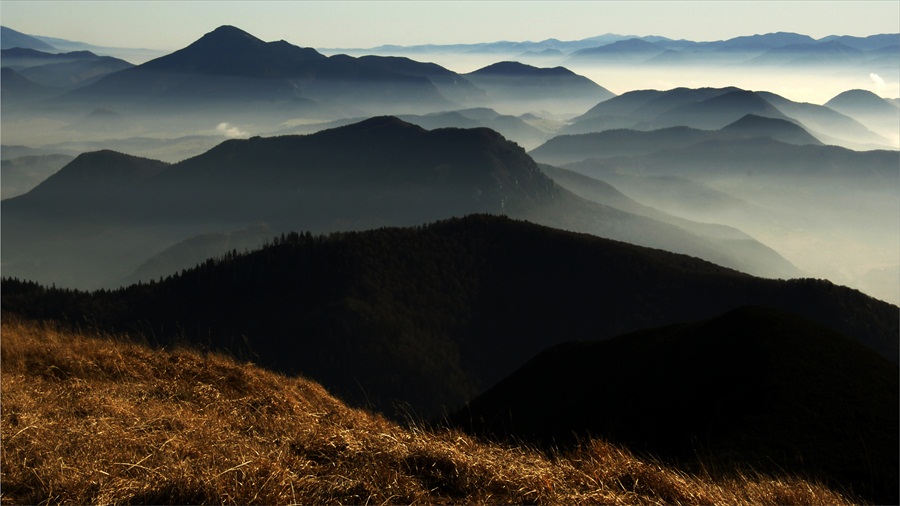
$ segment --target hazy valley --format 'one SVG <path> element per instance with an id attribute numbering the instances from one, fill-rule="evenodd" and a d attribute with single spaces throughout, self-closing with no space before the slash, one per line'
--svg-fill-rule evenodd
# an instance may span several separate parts
<path id="1" fill-rule="evenodd" d="M 298 502 L 287 494 L 304 488 L 303 502 L 701 502 L 892 503 L 898 501 L 897 405 L 900 322 L 900 34 L 823 38 L 778 32 L 709 42 L 611 35 L 580 40 L 335 49 L 318 49 L 262 40 L 234 26 L 221 26 L 173 53 L 107 48 L 2 29 L 2 164 L 3 456 L 3 502 L 216 502 L 226 494 L 238 503 L 257 500 L 218 478 L 236 472 L 265 492 L 262 502 Z M 185 364 L 169 383 L 154 379 L 155 402 L 212 406 L 226 398 L 239 419 L 215 418 L 224 427 L 276 425 L 312 406 L 316 418 L 265 430 L 265 456 L 176 480 L 172 461 L 156 457 L 131 467 L 168 476 L 165 486 L 149 485 L 152 473 L 111 472 L 65 479 L 38 464 L 35 483 L 20 458 L 32 452 L 54 459 L 30 431 L 52 406 L 24 402 L 29 388 L 70 388 L 80 418 L 58 422 L 68 427 L 144 412 L 123 390 L 119 408 L 94 397 L 113 388 L 115 367 L 140 368 L 155 361 Z M 598 462 L 615 454 L 641 468 L 660 464 L 658 475 L 601 476 Z M 149 445 L 190 440 L 191 426 L 164 415 L 166 427 Z M 118 358 L 98 355 L 78 332 L 116 335 Z M 548 489 L 474 455 L 543 470 Z M 347 483 L 316 468 L 305 486 L 295 479 L 300 461 L 345 468 Z M 205 449 L 172 443 L 174 459 L 196 459 Z M 47 357 L 30 350 L 43 335 L 59 335 Z M 820 80 L 814 91 L 791 86 L 812 76 Z M 252 444 L 231 433 L 230 446 Z M 107 456 L 108 463 L 144 457 Z M 361 462 L 374 451 L 390 457 Z M 404 444 L 388 448 L 379 437 Z"/>

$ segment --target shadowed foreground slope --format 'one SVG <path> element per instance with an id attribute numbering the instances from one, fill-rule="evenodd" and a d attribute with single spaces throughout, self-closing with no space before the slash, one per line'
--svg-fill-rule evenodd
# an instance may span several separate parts
<path id="1" fill-rule="evenodd" d="M 714 461 L 717 467 L 750 467 L 768 472 L 799 473 L 816 477 L 880 504 L 896 504 L 898 497 L 898 367 L 853 340 L 793 314 L 761 307 L 744 307 L 704 321 L 636 332 L 605 341 L 568 343 L 547 350 L 456 414 L 457 423 L 474 431 L 546 444 L 573 445 L 578 437 L 599 436 L 629 448 L 683 464 Z"/>
<path id="2" fill-rule="evenodd" d="M 52 326 L 23 322 L 6 314 L 3 319 L 2 362 L 2 503 L 7 504 L 67 503 L 168 504 L 494 503 L 711 504 L 845 504 L 849 501 L 821 486 L 801 480 L 758 477 L 713 480 L 708 477 L 696 477 L 637 458 L 621 449 L 596 440 L 577 451 L 552 457 L 524 448 L 480 443 L 462 433 L 415 428 L 405 429 L 367 412 L 349 409 L 310 380 L 291 379 L 221 357 L 184 350 L 158 351 L 114 339 L 61 332 Z"/>

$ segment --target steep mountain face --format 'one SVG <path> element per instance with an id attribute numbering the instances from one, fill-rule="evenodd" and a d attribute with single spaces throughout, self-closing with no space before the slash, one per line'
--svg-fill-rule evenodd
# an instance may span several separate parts
<path id="1" fill-rule="evenodd" d="M 505 214 L 552 226 L 694 255 L 724 265 L 760 275 L 780 276 L 797 274 L 784 259 L 765 256 L 749 262 L 733 254 L 733 245 L 721 245 L 718 238 L 701 237 L 673 225 L 582 199 L 556 186 L 521 148 L 488 129 L 440 129 L 429 131 L 392 117 L 382 117 L 306 136 L 289 136 L 227 141 L 204 154 L 164 168 L 142 178 L 92 182 L 95 176 L 111 170 L 112 153 L 85 155 L 31 192 L 4 202 L 4 270 L 11 275 L 63 284 L 62 278 L 69 280 L 64 286 L 110 286 L 128 275 L 154 253 L 198 234 L 233 231 L 266 222 L 275 232 L 296 229 L 320 232 L 363 229 L 389 225 L 410 225 L 474 213 Z M 122 173 L 130 174 L 132 160 L 124 156 Z M 72 283 L 73 263 L 80 265 L 77 282 Z M 84 180 L 77 184 L 58 184 L 68 179 Z M 47 231 L 69 230 L 61 236 Z"/>
<path id="2" fill-rule="evenodd" d="M 604 341 L 567 343 L 547 350 L 469 404 L 452 418 L 457 424 L 477 433 L 555 445 L 573 445 L 578 437 L 602 437 L 645 453 L 686 464 L 700 460 L 719 468 L 749 466 L 758 471 L 787 472 L 808 475 L 848 487 L 876 503 L 891 504 L 898 501 L 897 367 L 845 336 L 793 314 L 761 307 L 743 307 L 705 321 L 645 330 Z"/>
<path id="3" fill-rule="evenodd" d="M 300 372 L 324 384 L 329 390 L 356 404 L 370 403 L 391 415 L 397 405 L 407 405 L 422 416 L 439 415 L 443 409 L 455 407 L 497 382 L 544 348 L 572 339 L 601 339 L 639 328 L 706 318 L 745 304 L 763 304 L 792 311 L 838 330 L 894 360 L 898 351 L 897 308 L 828 282 L 807 280 L 783 281 L 756 278 L 689 257 L 487 215 L 475 215 L 415 228 L 390 228 L 318 237 L 307 234 L 288 234 L 268 247 L 247 255 L 231 254 L 162 281 L 92 294 L 48 289 L 6 279 L 2 287 L 3 309 L 29 316 L 98 324 L 103 328 L 117 328 L 165 344 L 177 338 L 252 358 L 254 362 L 289 373 Z"/>

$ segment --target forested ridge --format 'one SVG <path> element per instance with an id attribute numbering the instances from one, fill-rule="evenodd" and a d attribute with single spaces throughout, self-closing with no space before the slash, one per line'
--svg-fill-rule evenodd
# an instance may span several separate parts
<path id="1" fill-rule="evenodd" d="M 792 311 L 842 332 L 886 356 L 896 358 L 898 326 L 896 307 L 826 281 L 808 280 L 779 281 L 756 278 L 694 258 L 488 215 L 476 215 L 422 226 L 320 235 L 293 233 L 278 237 L 268 246 L 250 253 L 235 252 L 157 281 L 93 293 L 44 287 L 27 281 L 4 279 L 2 309 L 29 317 L 50 319 L 123 332 L 162 346 L 178 342 L 227 351 L 278 371 L 308 375 L 354 405 L 369 404 L 391 415 L 399 405 L 428 417 L 460 405 L 548 347 L 568 340 L 608 338 L 631 330 L 710 317 L 746 304 L 763 304 Z"/>

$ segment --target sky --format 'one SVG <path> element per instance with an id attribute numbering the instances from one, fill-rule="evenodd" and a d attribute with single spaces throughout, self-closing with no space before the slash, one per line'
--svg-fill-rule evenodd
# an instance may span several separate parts
<path id="1" fill-rule="evenodd" d="M 266 41 L 282 39 L 299 46 L 321 48 L 368 48 L 385 44 L 408 45 L 556 39 L 575 40 L 608 33 L 628 35 L 656 35 L 700 41 L 721 40 L 737 36 L 786 31 L 805 34 L 817 38 L 832 34 L 860 36 L 900 32 L 900 0 L 869 1 L 807 0 L 790 1 L 758 0 L 750 2 L 726 0 L 686 1 L 667 0 L 659 1 L 376 1 L 130 1 L 70 1 L 0 0 L 0 24 L 27 34 L 55 37 L 101 46 L 171 50 L 182 48 L 222 24 L 234 25 Z"/>

